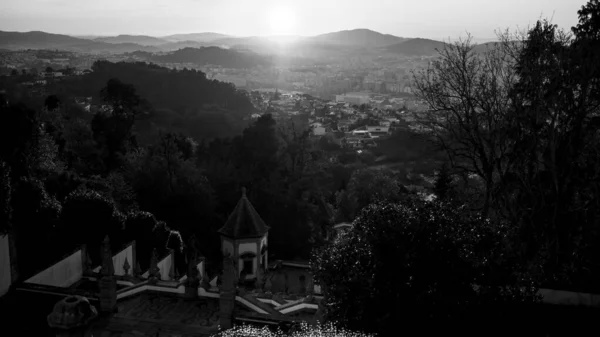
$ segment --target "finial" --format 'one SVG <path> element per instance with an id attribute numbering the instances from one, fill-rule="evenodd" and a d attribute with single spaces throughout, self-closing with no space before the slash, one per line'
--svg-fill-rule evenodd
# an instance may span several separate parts
<path id="1" fill-rule="evenodd" d="M 241 188 L 242 192 L 242 197 L 246 197 L 246 188 L 244 187 Z"/>

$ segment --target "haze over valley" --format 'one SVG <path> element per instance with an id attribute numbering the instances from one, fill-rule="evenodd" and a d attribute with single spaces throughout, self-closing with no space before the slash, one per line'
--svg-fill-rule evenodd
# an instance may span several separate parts
<path id="1" fill-rule="evenodd" d="M 394 337 L 414 334 L 472 336 L 585 336 L 597 330 L 600 309 L 600 0 L 346 0 L 0 0 L 0 311 L 2 336 L 357 337 Z"/>

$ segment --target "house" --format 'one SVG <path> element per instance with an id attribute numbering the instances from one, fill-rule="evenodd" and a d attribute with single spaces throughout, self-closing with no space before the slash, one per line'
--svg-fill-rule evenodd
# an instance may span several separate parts
<path id="1" fill-rule="evenodd" d="M 366 126 L 366 130 L 373 138 L 389 136 L 391 134 L 390 129 L 389 127 L 381 126 Z"/>
<path id="2" fill-rule="evenodd" d="M 326 134 L 326 128 L 323 124 L 319 123 L 314 123 L 312 124 L 311 125 L 311 129 L 314 136 L 322 136 Z"/>

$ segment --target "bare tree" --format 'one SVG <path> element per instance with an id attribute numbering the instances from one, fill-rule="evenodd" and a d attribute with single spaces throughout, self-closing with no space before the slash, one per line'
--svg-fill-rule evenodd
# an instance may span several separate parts
<path id="1" fill-rule="evenodd" d="M 489 214 L 495 184 L 509 171 L 511 166 L 510 153 L 512 145 L 508 136 L 514 123 L 511 106 L 511 90 L 517 79 L 514 67 L 519 43 L 513 43 L 507 38 L 505 42 L 483 48 L 472 43 L 469 35 L 466 39 L 445 46 L 439 53 L 439 58 L 431 63 L 428 68 L 412 73 L 416 96 L 428 103 L 429 109 L 426 113 L 419 113 L 416 120 L 439 148 L 447 153 L 452 167 L 467 175 L 477 175 L 484 183 L 483 215 Z"/>

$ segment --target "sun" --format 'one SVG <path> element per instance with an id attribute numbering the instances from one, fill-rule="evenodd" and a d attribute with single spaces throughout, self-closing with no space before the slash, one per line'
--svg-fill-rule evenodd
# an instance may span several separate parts
<path id="1" fill-rule="evenodd" d="M 270 35 L 289 35 L 293 33 L 295 26 L 296 22 L 295 13 L 293 9 L 289 7 L 285 6 L 279 6 L 270 10 L 268 14 L 268 20 L 270 27 Z"/>

